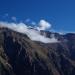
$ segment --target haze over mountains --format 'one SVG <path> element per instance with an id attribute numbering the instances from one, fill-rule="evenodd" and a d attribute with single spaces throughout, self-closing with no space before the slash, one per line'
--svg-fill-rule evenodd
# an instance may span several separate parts
<path id="1" fill-rule="evenodd" d="M 38 23 L 38 27 L 36 24 L 34 27 L 26 25 L 27 24 L 20 22 L 22 23 L 13 23 L 15 22 L 10 23 L 6 22 L 0 22 L 0 24 L 2 27 L 6 27 L 18 32 L 25 34 L 32 40 L 35 41 L 39 41 L 45 43 L 49 43 L 58 42 L 58 41 L 54 36 L 53 34 L 51 38 L 46 37 L 45 33 L 44 32 L 42 36 L 40 31 L 44 31 L 43 32 L 47 29 L 50 29 L 51 28 L 51 24 L 44 20 L 40 20 L 40 22 Z M 36 36 L 36 37 L 35 38 L 35 36 Z"/>

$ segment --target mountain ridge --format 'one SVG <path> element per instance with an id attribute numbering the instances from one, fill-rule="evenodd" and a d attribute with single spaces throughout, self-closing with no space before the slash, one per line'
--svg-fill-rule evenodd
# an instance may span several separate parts
<path id="1" fill-rule="evenodd" d="M 75 34 L 71 33 L 69 33 L 65 35 L 61 35 L 57 33 L 54 33 L 56 38 L 58 38 L 58 40 L 62 42 L 58 43 L 42 43 L 38 41 L 34 41 L 30 40 L 28 36 L 24 34 L 17 32 L 7 28 L 1 27 L 0 28 L 0 63 L 2 64 L 0 64 L 2 68 L 1 68 L 2 70 L 0 71 L 1 75 L 22 75 L 20 74 L 25 75 L 41 75 L 39 74 L 47 75 L 74 75 L 75 73 L 75 57 L 74 52 L 75 54 Z M 48 36 L 51 33 L 47 33 Z M 2 61 L 6 60 L 5 61 L 5 62 Z"/>

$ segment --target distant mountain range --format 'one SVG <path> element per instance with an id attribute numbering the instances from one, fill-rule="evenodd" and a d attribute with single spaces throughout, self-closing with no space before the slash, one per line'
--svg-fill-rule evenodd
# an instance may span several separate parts
<path id="1" fill-rule="evenodd" d="M 30 40 L 30 38 L 25 34 L 20 33 L 4 27 L 0 27 L 0 75 L 75 75 L 75 34 L 73 33 L 68 33 L 64 35 L 58 34 L 60 33 L 55 33 L 47 31 L 41 31 L 41 35 L 44 35 L 44 33 L 46 37 L 51 38 L 52 35 L 54 35 L 56 39 L 57 38 L 59 42 L 53 43 L 43 43 L 38 41 L 34 41 Z"/>

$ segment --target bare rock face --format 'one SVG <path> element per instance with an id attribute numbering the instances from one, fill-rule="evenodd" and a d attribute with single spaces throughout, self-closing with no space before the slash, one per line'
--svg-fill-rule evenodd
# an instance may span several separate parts
<path id="1" fill-rule="evenodd" d="M 56 38 L 58 38 L 60 42 L 61 43 L 46 43 L 48 44 L 43 43 L 30 40 L 27 36 L 27 35 L 16 32 L 6 28 L 2 28 L 1 26 L 0 31 L 0 75 L 75 75 L 75 34 L 70 33 L 65 35 L 61 35 L 57 33 L 54 33 Z M 49 36 L 49 32 L 48 31 L 46 35 Z M 50 33 L 51 35 L 51 32 Z"/>

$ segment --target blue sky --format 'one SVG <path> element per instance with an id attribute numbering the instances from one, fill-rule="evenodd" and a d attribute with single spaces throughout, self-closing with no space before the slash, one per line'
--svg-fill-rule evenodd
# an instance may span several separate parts
<path id="1" fill-rule="evenodd" d="M 16 20 L 17 22 L 21 21 L 25 22 L 26 19 L 30 19 L 30 20 L 38 23 L 40 19 L 44 19 L 51 23 L 52 25 L 53 30 L 58 31 L 63 31 L 61 32 L 65 31 L 63 32 L 67 31 L 71 32 L 75 32 L 75 0 L 0 0 L 0 21 L 11 21 Z"/>

